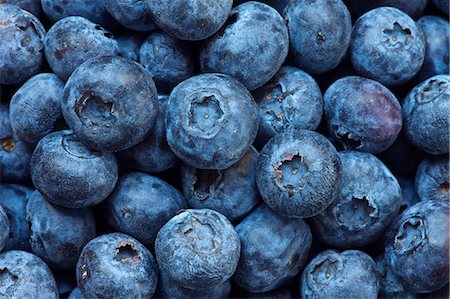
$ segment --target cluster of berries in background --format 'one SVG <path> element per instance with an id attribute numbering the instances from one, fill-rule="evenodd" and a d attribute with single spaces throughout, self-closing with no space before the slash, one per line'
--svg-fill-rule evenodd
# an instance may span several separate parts
<path id="1" fill-rule="evenodd" d="M 185 298 L 449 298 L 449 133 L 450 127 L 449 0 L 252 0 L 0 0 L 0 298 Z"/>

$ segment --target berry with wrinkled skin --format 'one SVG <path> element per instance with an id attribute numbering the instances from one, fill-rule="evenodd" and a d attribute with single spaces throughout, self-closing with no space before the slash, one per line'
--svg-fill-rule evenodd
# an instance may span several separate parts
<path id="1" fill-rule="evenodd" d="M 408 139 L 416 146 L 422 150 L 435 155 L 441 154 L 445 154 L 449 152 L 449 133 L 448 129 L 450 125 L 449 111 L 450 101 L 450 75 L 436 75 L 419 84 L 409 92 L 402 105 L 405 130 Z"/>
<path id="2" fill-rule="evenodd" d="M 58 205 L 70 208 L 81 208 L 95 205 L 102 201 L 112 192 L 118 177 L 118 167 L 116 159 L 112 153 L 101 152 L 91 150 L 84 146 L 71 131 L 65 130 L 52 133 L 43 138 L 37 145 L 30 162 L 31 174 L 34 186 L 52 203 Z"/>
<path id="3" fill-rule="evenodd" d="M 295 218 L 304 218 L 314 216 L 326 209 L 336 197 L 339 191 L 341 179 L 341 161 L 335 148 L 325 137 L 312 131 L 302 130 L 294 130 L 278 134 L 265 145 L 260 154 L 257 166 L 257 185 L 262 197 L 269 207 L 283 216 Z"/>
<path id="4" fill-rule="evenodd" d="M 238 264 L 241 247 L 239 237 L 231 223 L 221 214 L 212 210 L 206 209 L 195 210 L 188 209 L 175 216 L 162 227 L 158 234 L 155 245 L 156 258 L 161 269 L 176 283 L 182 287 L 192 289 L 204 289 L 211 288 L 223 283 L 230 278 L 235 271 Z"/>
<path id="5" fill-rule="evenodd" d="M 344 149 L 354 149 L 374 153 L 378 153 L 383 151 L 393 144 L 397 137 L 402 127 L 402 110 L 400 105 L 394 94 L 381 84 L 375 81 L 361 77 L 355 76 L 349 76 L 340 79 L 333 83 L 327 90 L 324 95 L 324 113 L 327 124 L 328 130 L 332 138 L 336 140 L 343 145 Z"/>
<path id="6" fill-rule="evenodd" d="M 83 296 L 87 298 L 151 298 L 156 288 L 158 275 L 156 263 L 151 253 L 140 243 L 135 239 L 123 233 L 110 233 L 98 237 L 92 240 L 84 247 L 82 251 L 76 267 L 76 272 L 77 282 Z"/>
<path id="7" fill-rule="evenodd" d="M 435 200 L 444 200 L 448 201 L 450 196 L 449 183 L 449 161 L 448 157 L 442 156 L 435 157 L 431 156 L 422 160 L 418 167 L 415 179 L 415 188 L 420 201 Z"/>

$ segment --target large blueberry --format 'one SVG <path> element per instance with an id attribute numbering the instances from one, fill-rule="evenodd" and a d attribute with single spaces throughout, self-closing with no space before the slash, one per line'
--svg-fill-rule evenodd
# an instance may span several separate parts
<path id="1" fill-rule="evenodd" d="M 149 31 L 153 30 L 157 28 L 151 17 L 150 12 L 146 9 L 145 5 L 145 1 L 129 0 L 104 0 L 104 7 L 108 13 L 112 16 L 122 25 L 130 29 L 138 31 Z"/>
<path id="2" fill-rule="evenodd" d="M 41 67 L 44 59 L 44 40 L 46 32 L 45 29 L 39 20 L 29 12 L 22 9 L 15 5 L 5 4 L 0 4 L 0 11 L 0 82 L 2 84 L 19 84 L 37 73 Z"/>
<path id="3" fill-rule="evenodd" d="M 447 284 L 449 280 L 449 201 L 435 200 L 422 201 L 405 210 L 395 224 L 386 244 L 386 258 L 394 273 L 402 282 L 406 287 L 416 292 L 422 293 L 435 291 Z"/>
<path id="4" fill-rule="evenodd" d="M 266 144 L 260 153 L 257 169 L 257 184 L 261 195 L 266 203 L 277 212 L 287 217 L 304 218 L 316 215 L 324 210 L 338 195 L 341 179 L 341 161 L 335 148 L 325 137 L 312 131 L 300 130 L 296 131 L 288 131 L 277 135 Z"/>
<path id="5" fill-rule="evenodd" d="M 194 75 L 196 68 L 196 60 L 194 56 L 193 46 L 187 42 L 179 40 L 171 36 L 160 31 L 156 31 L 151 33 L 143 43 L 139 51 L 139 63 L 145 67 L 152 75 L 159 92 L 170 92 L 174 87 L 182 81 Z"/>
<path id="6" fill-rule="evenodd" d="M 415 179 L 415 186 L 418 197 L 421 201 L 434 200 L 449 200 L 450 196 L 449 175 L 449 157 L 441 156 L 434 157 L 430 156 L 422 160 L 418 167 Z"/>
<path id="7" fill-rule="evenodd" d="M 9 218 L 5 211 L 5 210 L 0 204 L 0 251 L 4 248 L 7 242 L 10 234 L 10 229 Z"/>
<path id="8" fill-rule="evenodd" d="M 394 94 L 381 84 L 375 81 L 361 77 L 353 76 L 349 76 L 340 79 L 333 83 L 327 90 L 324 95 L 324 111 L 328 129 L 332 137 L 342 144 L 345 149 L 354 149 L 374 153 L 378 153 L 383 151 L 393 144 L 401 129 L 402 125 L 402 111 L 399 103 Z"/>
<path id="9" fill-rule="evenodd" d="M 424 62 L 420 70 L 417 74 L 416 77 L 419 82 L 439 74 L 449 74 L 449 48 L 450 32 L 448 20 L 435 16 L 424 16 L 417 21 L 417 23 L 424 33 L 426 45 L 425 57 Z"/>
<path id="10" fill-rule="evenodd" d="M 414 76 L 420 69 L 424 60 L 425 54 L 425 39 L 422 31 L 413 20 L 407 14 L 396 8 L 390 7 L 380 7 L 372 10 L 360 17 L 356 22 L 353 28 L 349 52 L 350 51 L 352 63 L 358 73 L 362 76 L 376 80 L 383 84 L 391 86 L 401 84 L 406 82 Z"/>
<path id="11" fill-rule="evenodd" d="M 92 58 L 108 55 L 118 55 L 119 51 L 118 45 L 112 34 L 104 29 L 100 26 L 83 17 L 76 16 L 67 17 L 55 23 L 50 29 L 45 39 L 45 56 L 53 72 L 59 76 L 62 80 L 67 80 L 74 70 L 84 62 Z"/>
<path id="12" fill-rule="evenodd" d="M 406 13 L 414 19 L 420 16 L 425 8 L 429 0 L 413 0 L 415 1 L 407 0 L 369 0 L 371 1 L 363 0 L 347 0 L 346 2 L 350 9 L 353 17 L 358 18 L 365 13 L 375 8 L 385 6 L 395 7 Z"/>
<path id="13" fill-rule="evenodd" d="M 59 131 L 50 134 L 43 138 L 37 145 L 32 157 L 30 164 L 31 174 L 34 185 L 47 199 L 54 204 L 70 208 L 78 208 L 90 206 L 97 204 L 106 198 L 112 191 L 116 183 L 118 175 L 118 167 L 116 159 L 112 153 L 93 151 L 84 146 L 71 131 Z"/>
<path id="14" fill-rule="evenodd" d="M 336 67 L 344 58 L 351 39 L 352 26 L 350 14 L 343 2 L 340 0 L 325 0 L 309 1 L 290 1 L 285 10 L 284 14 L 288 23 L 290 40 L 290 55 L 295 65 L 312 74 L 317 74 L 326 72 Z"/>
<path id="15" fill-rule="evenodd" d="M 42 15 L 43 13 L 41 5 L 41 0 L 4 0 L 0 3 L 8 4 L 12 4 L 17 6 L 29 12 L 38 18 L 38 19 L 42 19 Z"/>
<path id="16" fill-rule="evenodd" d="M 241 242 L 241 254 L 238 266 L 234 275 L 234 282 L 244 289 L 250 292 L 257 293 L 270 291 L 292 280 L 304 265 L 306 261 L 312 241 L 312 236 L 309 226 L 301 219 L 291 219 L 280 216 L 273 211 L 266 205 L 262 204 L 254 210 L 242 221 L 237 225 L 236 230 L 239 235 Z"/>
<path id="17" fill-rule="evenodd" d="M 311 219 L 314 230 L 319 240 L 331 246 L 352 248 L 369 244 L 376 240 L 392 222 L 398 214 L 400 207 L 402 194 L 399 183 L 386 166 L 372 154 L 356 151 L 344 151 L 339 153 L 342 164 L 342 181 L 340 191 L 337 197 L 325 211 Z"/>
<path id="18" fill-rule="evenodd" d="M 254 1 L 250 1 L 237 6 L 231 12 L 229 19 L 222 29 L 203 44 L 200 54 L 200 64 L 202 72 L 218 72 L 227 74 L 235 78 L 245 85 L 250 91 L 260 87 L 271 79 L 281 67 L 288 53 L 289 42 L 288 29 L 283 19 L 276 10 L 265 4 Z"/>
<path id="19" fill-rule="evenodd" d="M 360 251 L 354 250 L 349 250 L 339 253 L 332 250 L 327 250 L 315 256 L 312 260 L 305 268 L 301 277 L 301 297 L 305 299 L 316 298 L 355 298 L 376 299 L 378 294 L 379 284 L 378 276 L 375 263 L 370 256 Z"/>
<path id="20" fill-rule="evenodd" d="M 256 136 L 258 128 L 258 114 L 256 104 L 251 95 L 244 86 L 234 79 L 224 74 L 202 74 L 188 79 L 179 84 L 170 94 L 166 115 L 166 129 L 167 141 L 170 147 L 177 156 L 186 163 L 197 168 L 208 169 L 226 169 L 240 160 L 250 147 Z"/>
<path id="21" fill-rule="evenodd" d="M 38 257 L 25 251 L 12 250 L 0 254 L 0 281 L 2 282 L 0 285 L 0 296 L 4 298 L 38 298 L 55 299 L 59 298 L 56 283 L 52 273 L 46 264 Z"/>
<path id="22" fill-rule="evenodd" d="M 318 127 L 322 117 L 323 111 L 323 103 L 322 94 L 318 85 L 314 79 L 305 72 L 294 67 L 285 66 L 265 85 L 253 93 L 259 109 L 260 121 L 259 129 L 256 141 L 259 145 L 263 146 L 267 141 L 278 133 L 284 132 L 289 129 L 301 129 L 314 130 Z"/>
<path id="23" fill-rule="evenodd" d="M 112 233 L 100 236 L 90 241 L 83 249 L 77 264 L 76 270 L 77 282 L 82 294 L 86 298 L 151 298 L 156 288 L 158 276 L 156 263 L 150 251 L 135 239 L 123 233 Z"/>
<path id="24" fill-rule="evenodd" d="M 211 288 L 223 283 L 230 278 L 235 271 L 238 264 L 241 247 L 239 237 L 231 223 L 220 213 L 207 209 L 187 210 L 177 215 L 167 222 L 158 233 L 155 245 L 156 258 L 161 269 L 176 283 L 182 287 L 192 289 L 204 289 Z"/>
<path id="25" fill-rule="evenodd" d="M 102 210 L 105 215 L 106 221 L 116 230 L 133 236 L 145 245 L 153 247 L 158 232 L 164 224 L 174 216 L 179 211 L 187 207 L 186 201 L 178 190 L 160 179 L 144 173 L 132 172 L 123 175 L 119 180 L 113 192 L 105 201 Z"/>
<path id="26" fill-rule="evenodd" d="M 64 86 L 64 82 L 52 73 L 41 73 L 31 78 L 19 88 L 12 98 L 10 103 L 9 110 L 11 126 L 13 130 L 20 139 L 31 144 L 35 144 L 43 137 L 53 131 L 58 121 L 62 120 L 61 103 L 61 97 Z"/>
<path id="27" fill-rule="evenodd" d="M 153 80 L 148 71 L 137 63 L 125 58 L 110 56 L 105 56 L 98 58 L 93 58 L 84 63 L 74 72 L 65 85 L 62 101 L 62 108 L 64 117 L 68 125 L 86 146 L 93 149 L 107 151 L 114 151 L 123 150 L 135 145 L 145 139 L 150 132 L 156 120 L 158 112 L 157 93 Z"/>
<path id="28" fill-rule="evenodd" d="M 30 234 L 30 230 L 26 218 L 26 206 L 30 196 L 33 192 L 33 189 L 23 185 L 9 184 L 0 184 L 0 204 L 5 211 L 9 221 L 9 234 L 8 239 L 4 248 L 6 250 L 23 250 L 30 251 L 30 246 L 29 242 Z"/>
<path id="29" fill-rule="evenodd" d="M 82 249 L 90 240 L 94 238 L 96 229 L 93 214 L 89 209 L 70 209 L 54 205 L 46 201 L 39 191 L 35 191 L 30 197 L 26 208 L 27 214 L 27 220 L 29 224 L 31 233 L 30 242 L 33 253 L 40 257 L 49 265 L 55 268 L 62 269 L 70 269 L 75 266 Z"/>
<path id="30" fill-rule="evenodd" d="M 200 209 L 211 209 L 219 212 L 234 222 L 239 220 L 244 216 L 259 203 L 260 199 L 256 183 L 256 166 L 258 159 L 258 153 L 252 146 L 240 161 L 229 168 L 222 170 L 207 170 L 199 169 L 184 164 L 181 170 L 181 180 L 184 194 L 188 203 L 191 208 Z"/>
<path id="31" fill-rule="evenodd" d="M 206 39 L 220 29 L 227 19 L 233 4 L 233 0 L 145 0 L 146 5 L 152 16 L 155 23 L 167 33 L 181 40 L 199 40 Z"/>
<path id="32" fill-rule="evenodd" d="M 376 264 L 376 268 L 379 275 L 380 283 L 378 298 L 408 299 L 412 299 L 416 298 L 416 294 L 412 291 L 405 288 L 399 279 L 395 276 L 384 255 L 379 255 L 375 260 Z"/>
<path id="33" fill-rule="evenodd" d="M 168 96 L 158 96 L 159 112 L 156 122 L 151 132 L 145 140 L 134 146 L 118 153 L 121 160 L 128 167 L 134 170 L 152 173 L 158 173 L 169 169 L 177 165 L 180 161 L 172 151 L 167 143 L 166 136 L 166 127 L 165 120 Z"/>
<path id="34" fill-rule="evenodd" d="M 448 108 L 450 105 L 450 75 L 437 75 L 424 81 L 411 90 L 403 102 L 403 112 L 405 131 L 407 136 L 412 143 L 419 148 L 431 154 L 445 154 L 449 152 L 449 129 L 450 121 Z"/>

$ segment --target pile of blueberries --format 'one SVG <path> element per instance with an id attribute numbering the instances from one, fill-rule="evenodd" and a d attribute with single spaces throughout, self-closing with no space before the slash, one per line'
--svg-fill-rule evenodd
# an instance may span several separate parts
<path id="1" fill-rule="evenodd" d="M 0 0 L 0 166 L 0 298 L 326 298 L 449 298 L 449 150 L 450 100 L 448 0 L 254 0 Z"/>

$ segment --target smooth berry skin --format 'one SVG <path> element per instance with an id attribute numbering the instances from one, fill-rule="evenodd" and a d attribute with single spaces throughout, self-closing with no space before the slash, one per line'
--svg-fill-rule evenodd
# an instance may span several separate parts
<path id="1" fill-rule="evenodd" d="M 196 209 L 212 209 L 224 215 L 232 222 L 238 221 L 246 215 L 260 202 L 260 198 L 256 184 L 256 166 L 258 159 L 258 153 L 252 146 L 240 161 L 229 168 L 222 170 L 203 170 L 183 164 L 181 171 L 181 179 L 183 192 L 190 207 Z"/>
<path id="2" fill-rule="evenodd" d="M 184 80 L 193 76 L 196 72 L 196 58 L 192 49 L 193 45 L 185 41 L 179 40 L 161 31 L 153 31 L 142 44 L 139 53 L 139 63 L 142 65 L 151 73 L 159 93 L 170 93 L 174 87 Z"/>
<path id="3" fill-rule="evenodd" d="M 446 200 L 431 200 L 429 201 L 422 201 L 405 210 L 393 226 L 386 243 L 386 258 L 395 275 L 401 280 L 405 287 L 419 293 L 427 293 L 435 291 L 447 284 L 449 279 L 449 237 L 448 233 L 449 225 L 448 221 L 449 217 L 449 202 Z"/>
<path id="4" fill-rule="evenodd" d="M 422 67 L 414 79 L 420 82 L 425 80 L 433 76 L 441 74 L 449 74 L 449 44 L 450 36 L 449 21 L 440 17 L 430 15 L 421 17 L 417 22 L 417 24 L 422 30 L 425 36 L 426 48 L 424 61 Z"/>
<path id="5" fill-rule="evenodd" d="M 212 73 L 195 76 L 184 81 L 174 88 L 170 95 L 166 115 L 166 133 L 167 141 L 171 149 L 183 162 L 197 168 L 206 169 L 226 169 L 239 161 L 245 154 L 255 139 L 258 128 L 258 114 L 256 104 L 251 95 L 243 85 L 228 75 Z"/>
<path id="6" fill-rule="evenodd" d="M 30 242 L 33 253 L 40 257 L 50 266 L 57 269 L 72 269 L 76 264 L 82 249 L 90 240 L 94 238 L 96 229 L 93 214 L 89 209 L 70 209 L 54 205 L 50 203 L 36 190 L 30 197 L 26 207 L 28 223 L 31 231 Z"/>
<path id="7" fill-rule="evenodd" d="M 0 205 L 0 251 L 4 248 L 8 240 L 8 239 L 10 232 L 10 226 L 8 216 L 6 213 L 4 208 Z"/>
<path id="8" fill-rule="evenodd" d="M 373 80 L 356 76 L 348 76 L 335 81 L 327 90 L 324 95 L 324 114 L 330 136 L 343 145 L 344 149 L 354 149 L 374 153 L 379 153 L 385 150 L 394 143 L 402 127 L 402 109 L 397 99 L 394 94 L 381 84 Z"/>
<path id="9" fill-rule="evenodd" d="M 304 266 L 307 258 L 312 241 L 312 235 L 309 226 L 301 219 L 291 219 L 283 217 L 274 212 L 267 205 L 262 204 L 254 210 L 237 225 L 236 230 L 239 235 L 241 242 L 241 255 L 238 266 L 233 278 L 236 284 L 248 291 L 254 293 L 259 293 L 273 290 L 287 283 L 293 279 Z"/>
<path id="10" fill-rule="evenodd" d="M 132 170 L 150 173 L 159 173 L 172 168 L 178 165 L 180 161 L 176 155 L 172 151 L 167 143 L 166 134 L 166 125 L 165 120 L 168 98 L 170 97 L 163 95 L 159 95 L 158 98 L 159 111 L 156 122 L 151 132 L 146 139 L 134 146 L 118 153 L 118 155 L 123 164 Z"/>
<path id="11" fill-rule="evenodd" d="M 31 250 L 29 242 L 30 234 L 30 230 L 26 218 L 26 206 L 29 199 L 34 190 L 28 186 L 15 184 L 0 184 L 0 205 L 4 210 L 9 221 L 9 228 L 10 232 L 3 251 L 14 250 L 20 250 L 29 251 Z"/>
<path id="12" fill-rule="evenodd" d="M 88 148 L 101 151 L 115 151 L 124 150 L 133 146 L 144 140 L 150 132 L 156 120 L 158 112 L 157 93 L 152 77 L 144 67 L 131 60 L 115 56 L 102 56 L 104 57 L 90 59 L 84 63 L 71 75 L 64 88 L 62 100 L 62 111 L 67 124 Z"/>
<path id="13" fill-rule="evenodd" d="M 71 16 L 60 20 L 51 27 L 45 39 L 45 56 L 51 68 L 55 74 L 63 80 L 66 81 L 76 68 L 89 59 L 109 55 L 119 55 L 119 50 L 118 43 L 110 32 L 106 31 L 99 25 L 83 17 L 77 16 Z"/>
<path id="14" fill-rule="evenodd" d="M 132 30 L 139 31 L 151 31 L 157 28 L 155 24 L 152 20 L 151 16 L 145 5 L 145 1 L 125 0 L 104 0 L 104 7 L 108 13 L 122 25 Z"/>
<path id="15" fill-rule="evenodd" d="M 373 299 L 377 298 L 379 286 L 379 280 L 375 263 L 371 257 L 361 251 L 353 250 L 349 250 L 339 253 L 332 250 L 327 250 L 314 257 L 304 270 L 301 277 L 300 290 L 301 297 L 306 299 L 313 298 L 362 298 Z"/>
<path id="16" fill-rule="evenodd" d="M 223 283 L 231 277 L 235 271 L 238 264 L 241 247 L 239 237 L 231 223 L 220 213 L 207 209 L 188 209 L 175 216 L 162 227 L 158 234 L 155 245 L 156 258 L 161 269 L 176 283 L 183 288 L 196 289 L 206 289 L 214 287 Z"/>
<path id="17" fill-rule="evenodd" d="M 233 0 L 192 0 L 188 1 L 182 0 L 146 0 L 145 3 L 155 23 L 163 30 L 167 33 L 181 40 L 190 40 L 194 41 L 206 39 L 212 35 L 220 29 L 227 19 L 231 11 Z"/>
<path id="18" fill-rule="evenodd" d="M 54 204 L 69 208 L 81 208 L 95 205 L 102 201 L 112 192 L 118 177 L 118 167 L 117 162 L 113 154 L 104 152 L 92 151 L 85 147 L 71 131 L 66 130 L 52 133 L 43 138 L 36 147 L 30 162 L 31 175 L 34 185 L 47 200 Z"/>
<path id="19" fill-rule="evenodd" d="M 0 48 L 0 84 L 18 84 L 38 73 L 44 60 L 44 39 L 46 34 L 46 30 L 40 21 L 33 15 L 15 5 L 3 4 L 0 7 L 0 22 L 2 25 L 0 32 L 0 39 L 2 42 Z"/>
<path id="20" fill-rule="evenodd" d="M 351 56 L 351 60 L 354 67 L 359 75 L 365 77 L 375 80 L 387 86 L 393 86 L 403 84 L 413 77 L 420 69 L 423 63 L 425 55 L 425 39 L 422 31 L 410 17 L 399 9 L 391 7 L 380 7 L 372 10 L 360 17 L 355 23 L 353 28 L 349 51 Z"/>
<path id="21" fill-rule="evenodd" d="M 203 44 L 200 51 L 200 67 L 203 72 L 215 72 L 227 74 L 238 80 L 251 91 L 261 87 L 275 75 L 282 65 L 288 54 L 289 42 L 288 29 L 283 19 L 276 10 L 265 4 L 254 1 L 249 1 L 237 6 L 233 9 L 227 22 L 220 30 Z"/>
<path id="22" fill-rule="evenodd" d="M 427 4 L 429 0 L 418 0 L 414 1 L 406 0 L 373 0 L 369 1 L 351 0 L 347 0 L 346 2 L 351 12 L 353 17 L 358 18 L 365 13 L 375 8 L 384 6 L 388 6 L 397 8 L 407 14 L 412 18 L 415 19 L 421 15 Z"/>
<path id="23" fill-rule="evenodd" d="M 323 111 L 323 103 L 322 94 L 318 85 L 314 79 L 307 73 L 297 68 L 288 66 L 284 66 L 279 71 L 268 83 L 253 93 L 258 106 L 260 117 L 260 123 L 256 142 L 262 147 L 271 138 L 277 134 L 292 129 L 299 129 L 314 130 L 318 127 L 322 117 Z"/>
<path id="24" fill-rule="evenodd" d="M 450 192 L 449 185 L 449 161 L 448 157 L 442 156 L 429 156 L 422 160 L 418 167 L 415 178 L 415 190 L 420 201 L 437 200 L 444 200 L 448 201 Z"/>
<path id="25" fill-rule="evenodd" d="M 42 73 L 32 77 L 18 89 L 11 99 L 9 111 L 11 126 L 16 135 L 22 140 L 30 144 L 36 144 L 42 138 L 53 131 L 58 122 L 62 120 L 61 101 L 61 97 L 64 86 L 64 82 L 52 73 Z"/>
<path id="26" fill-rule="evenodd" d="M 335 247 L 354 248 L 370 244 L 380 237 L 398 215 L 402 196 L 400 185 L 388 168 L 372 154 L 356 151 L 343 151 L 339 153 L 342 164 L 342 181 L 340 191 L 337 197 L 325 211 L 311 219 L 312 226 L 318 239 L 325 244 Z"/>
<path id="27" fill-rule="evenodd" d="M 153 247 L 157 235 L 162 226 L 181 210 L 187 208 L 186 201 L 179 191 L 167 183 L 156 177 L 144 173 L 132 172 L 123 175 L 119 180 L 114 190 L 109 197 L 105 200 L 102 210 L 105 215 L 106 222 L 117 231 L 123 232 L 137 239 L 146 246 Z"/>
<path id="28" fill-rule="evenodd" d="M 378 296 L 381 298 L 389 298 L 408 299 L 412 299 L 416 298 L 416 294 L 412 291 L 405 288 L 401 282 L 394 274 L 392 270 L 386 260 L 385 255 L 380 255 L 375 259 L 377 272 L 379 273 L 380 284 Z"/>
<path id="29" fill-rule="evenodd" d="M 0 254 L 0 269 L 2 269 L 2 279 L 3 283 L 0 287 L 0 294 L 6 298 L 36 298 L 37 294 L 41 298 L 55 299 L 59 298 L 56 283 L 53 275 L 48 267 L 40 258 L 33 254 L 24 251 L 16 250 L 12 250 Z"/>
<path id="30" fill-rule="evenodd" d="M 408 138 L 412 143 L 420 149 L 428 153 L 436 155 L 449 153 L 449 135 L 448 128 L 450 124 L 450 120 L 448 116 L 448 108 L 450 104 L 450 75 L 436 75 L 419 84 L 410 91 L 406 97 L 402 105 L 405 131 Z"/>
<path id="31" fill-rule="evenodd" d="M 257 185 L 261 195 L 268 206 L 281 215 L 293 218 L 305 218 L 315 216 L 327 208 L 337 196 L 340 188 L 342 166 L 337 151 L 329 141 L 321 135 L 312 131 L 302 130 L 294 130 L 278 134 L 265 145 L 260 154 L 257 166 Z"/>
<path id="32" fill-rule="evenodd" d="M 295 66 L 302 69 L 311 74 L 320 74 L 332 70 L 342 61 L 346 54 L 350 41 L 352 26 L 350 14 L 343 2 L 340 0 L 320 0 L 318 1 L 292 1 L 285 7 L 284 14 L 289 28 L 290 44 L 290 56 Z"/>
<path id="33" fill-rule="evenodd" d="M 82 251 L 76 267 L 76 272 L 77 282 L 82 294 L 86 298 L 151 298 L 156 288 L 158 275 L 156 263 L 150 251 L 135 239 L 123 233 L 110 233 L 98 237 L 92 240 L 84 247 Z"/>

